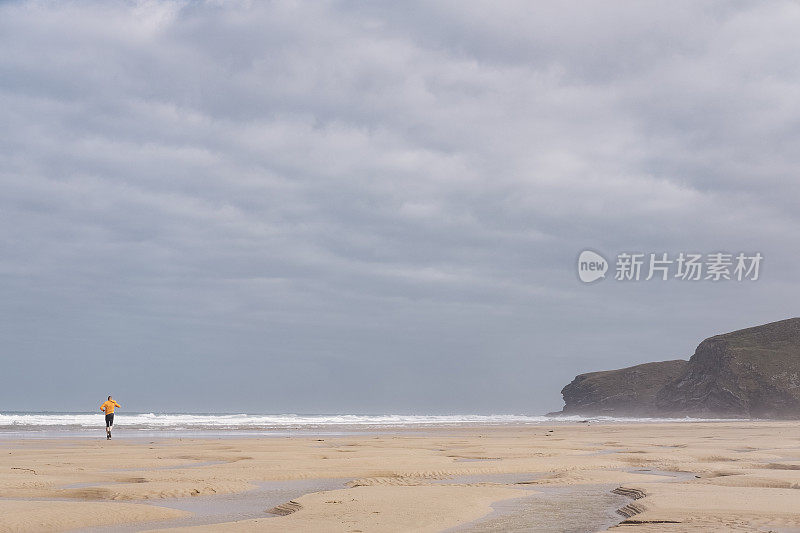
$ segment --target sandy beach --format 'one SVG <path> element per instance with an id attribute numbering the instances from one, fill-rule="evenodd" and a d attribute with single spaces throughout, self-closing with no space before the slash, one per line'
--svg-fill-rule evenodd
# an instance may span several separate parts
<path id="1" fill-rule="evenodd" d="M 665 423 L 661 424 L 585 424 L 440 428 L 410 431 L 400 429 L 349 436 L 180 439 L 125 439 L 121 430 L 117 439 L 34 439 L 2 442 L 0 460 L 0 531 L 139 531 L 173 529 L 181 531 L 429 531 L 556 530 L 588 531 L 615 527 L 625 531 L 800 530 L 800 425 L 790 422 Z"/>

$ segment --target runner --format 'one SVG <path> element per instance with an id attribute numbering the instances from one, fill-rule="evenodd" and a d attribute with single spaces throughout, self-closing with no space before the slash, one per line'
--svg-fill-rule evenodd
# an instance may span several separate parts
<path id="1" fill-rule="evenodd" d="M 107 436 L 107 440 L 111 440 L 111 432 L 113 425 L 115 408 L 119 408 L 121 407 L 117 402 L 112 399 L 112 396 L 108 396 L 108 400 L 102 404 L 100 410 L 105 412 L 105 416 Z"/>

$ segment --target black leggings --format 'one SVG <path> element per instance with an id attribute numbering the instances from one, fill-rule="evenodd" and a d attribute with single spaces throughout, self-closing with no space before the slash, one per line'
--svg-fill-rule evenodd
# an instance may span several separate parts
<path id="1" fill-rule="evenodd" d="M 105 415 L 106 427 L 109 428 L 113 426 L 114 417 L 114 413 L 110 413 Z"/>

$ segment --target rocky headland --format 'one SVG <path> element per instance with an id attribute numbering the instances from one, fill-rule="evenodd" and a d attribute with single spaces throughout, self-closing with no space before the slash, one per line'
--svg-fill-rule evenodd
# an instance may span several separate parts
<path id="1" fill-rule="evenodd" d="M 641 364 L 623 369 L 594 372 L 579 375 L 561 391 L 566 405 L 559 414 L 623 416 L 758 418 L 800 419 L 800 318 L 792 318 L 711 337 L 700 343 L 691 358 Z"/>

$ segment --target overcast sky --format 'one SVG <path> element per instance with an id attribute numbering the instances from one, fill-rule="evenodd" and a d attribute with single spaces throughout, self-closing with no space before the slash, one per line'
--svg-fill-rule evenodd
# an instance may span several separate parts
<path id="1" fill-rule="evenodd" d="M 280 2 L 2 2 L 0 15 L 0 409 L 93 410 L 110 393 L 131 411 L 170 411 L 422 413 L 540 413 L 561 408 L 560 389 L 577 373 L 689 356 L 705 336 L 798 315 L 800 242 L 800 36 L 800 5 L 796 2 L 455 2 L 430 3 Z M 669 281 L 580 283 L 575 258 L 588 247 L 612 260 L 618 252 L 761 252 L 764 257 L 758 282 Z"/>

